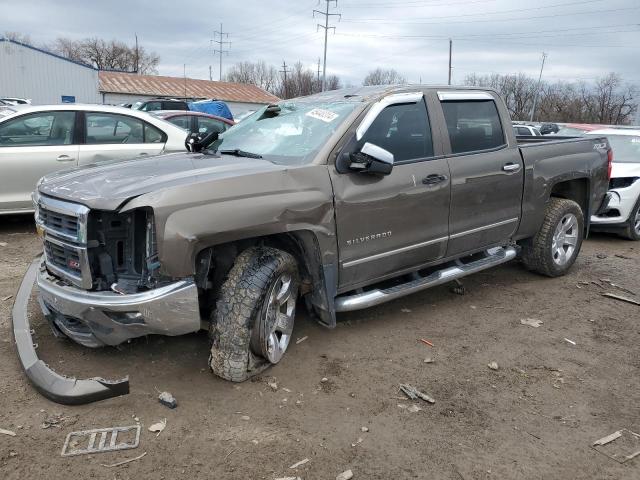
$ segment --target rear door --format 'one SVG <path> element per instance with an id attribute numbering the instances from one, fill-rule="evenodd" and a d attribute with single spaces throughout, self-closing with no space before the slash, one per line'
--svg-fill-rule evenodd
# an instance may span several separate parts
<path id="1" fill-rule="evenodd" d="M 49 111 L 27 114 L 1 122 L 0 128 L 0 210 L 10 211 L 32 209 L 31 195 L 39 179 L 46 174 L 60 170 L 77 166 L 79 148 L 75 139 L 75 111 Z"/>
<path id="2" fill-rule="evenodd" d="M 154 126 L 138 118 L 121 114 L 98 112 L 80 112 L 84 118 L 85 143 L 79 147 L 79 164 L 88 164 L 108 160 L 121 160 L 160 154 L 163 150 L 166 140 L 166 135 Z"/>
<path id="3" fill-rule="evenodd" d="M 385 176 L 354 172 L 337 166 L 331 173 L 334 190 L 340 262 L 340 288 L 344 290 L 370 283 L 442 257 L 446 253 L 450 194 L 449 170 L 446 159 L 442 155 L 442 146 L 433 134 L 422 92 L 390 95 L 373 106 L 361 122 L 357 132 L 348 142 L 340 154 L 341 159 L 360 150 L 365 143 L 371 143 L 394 154 L 393 172 Z M 359 137 L 361 130 L 366 131 Z"/>
<path id="4" fill-rule="evenodd" d="M 498 104 L 493 96 L 485 92 L 461 91 L 438 92 L 438 98 L 446 127 L 445 138 L 450 141 L 446 148 L 451 177 L 451 204 L 449 220 L 450 234 L 447 256 L 456 255 L 506 241 L 514 234 L 519 224 L 523 186 L 523 163 L 517 145 L 509 145 L 503 128 L 511 128 L 506 111 L 499 113 Z"/>

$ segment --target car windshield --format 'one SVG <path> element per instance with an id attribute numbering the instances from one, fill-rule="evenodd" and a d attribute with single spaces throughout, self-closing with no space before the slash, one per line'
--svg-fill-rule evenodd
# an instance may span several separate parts
<path id="1" fill-rule="evenodd" d="M 130 107 L 135 110 L 139 110 L 142 106 L 144 102 L 139 101 L 137 102 L 136 102 Z"/>
<path id="2" fill-rule="evenodd" d="M 239 124 L 221 134 L 219 138 L 209 146 L 209 150 L 226 151 L 241 151 L 259 155 L 274 163 L 292 165 L 308 163 L 338 127 L 354 109 L 358 103 L 352 102 L 337 102 L 317 103 L 292 101 L 280 103 L 276 106 L 265 106 Z"/>
<path id="3" fill-rule="evenodd" d="M 640 163 L 640 136 L 624 135 L 614 135 L 608 134 L 607 136 L 609 143 L 613 150 L 613 159 L 614 163 Z"/>

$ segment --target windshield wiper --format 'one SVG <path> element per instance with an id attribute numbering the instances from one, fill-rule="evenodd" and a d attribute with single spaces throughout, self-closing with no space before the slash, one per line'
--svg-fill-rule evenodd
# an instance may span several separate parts
<path id="1" fill-rule="evenodd" d="M 234 155 L 239 157 L 243 157 L 259 159 L 263 158 L 262 155 L 246 151 L 239 149 L 231 149 L 227 150 L 219 150 L 218 153 L 223 154 Z"/>

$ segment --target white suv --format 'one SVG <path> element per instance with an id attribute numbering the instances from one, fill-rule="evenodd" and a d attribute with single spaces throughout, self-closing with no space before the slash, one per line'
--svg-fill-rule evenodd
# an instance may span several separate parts
<path id="1" fill-rule="evenodd" d="M 600 214 L 591 217 L 591 225 L 597 229 L 615 231 L 632 240 L 640 240 L 640 129 L 617 129 L 611 128 L 587 132 L 586 135 L 607 136 L 613 151 L 613 161 L 610 187 L 611 199 L 607 210 Z"/>

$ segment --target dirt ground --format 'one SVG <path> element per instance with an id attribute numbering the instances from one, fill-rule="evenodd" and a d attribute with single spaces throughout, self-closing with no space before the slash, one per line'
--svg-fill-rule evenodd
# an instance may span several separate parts
<path id="1" fill-rule="evenodd" d="M 640 299 L 640 245 L 601 233 L 588 240 L 571 274 L 554 280 L 526 272 L 517 262 L 465 278 L 466 296 L 456 295 L 445 285 L 370 310 L 340 315 L 338 328 L 329 331 L 299 314 L 293 338 L 309 338 L 291 346 L 284 360 L 253 381 L 238 385 L 215 378 L 207 369 L 208 342 L 205 332 L 178 338 L 145 337 L 117 348 L 90 350 L 52 336 L 39 313 L 32 315 L 39 355 L 57 371 L 69 375 L 115 378 L 130 374 L 131 394 L 84 406 L 68 407 L 49 402 L 33 389 L 21 370 L 12 340 L 10 313 L 19 282 L 40 246 L 29 217 L 2 217 L 0 225 L 0 287 L 0 428 L 15 431 L 15 437 L 0 434 L 0 479 L 141 478 L 273 479 L 298 476 L 302 479 L 330 479 L 350 468 L 356 479 L 640 479 L 640 456 L 622 465 L 590 447 L 594 441 L 624 427 L 640 433 L 640 307 L 600 296 L 607 291 Z M 136 424 L 136 417 L 143 428 L 139 447 L 134 450 L 61 458 L 64 439 L 69 431 Z M 435 405 L 410 401 L 398 392 L 398 384 L 411 383 L 437 399 Z M 158 389 L 174 393 L 180 405 L 173 411 L 157 403 Z M 164 418 L 167 427 L 158 437 L 146 428 Z M 147 452 L 143 458 L 119 467 L 103 467 Z M 539 329 L 519 323 L 527 317 L 543 321 Z M 295 469 L 288 467 L 306 458 L 310 461 Z M 635 297 L 606 282 L 637 292 Z M 419 342 L 421 337 L 430 340 L 433 348 Z M 275 392 L 267 383 L 274 381 L 279 385 Z M 498 370 L 487 368 L 495 360 Z M 422 409 L 412 413 L 412 404 Z"/>

